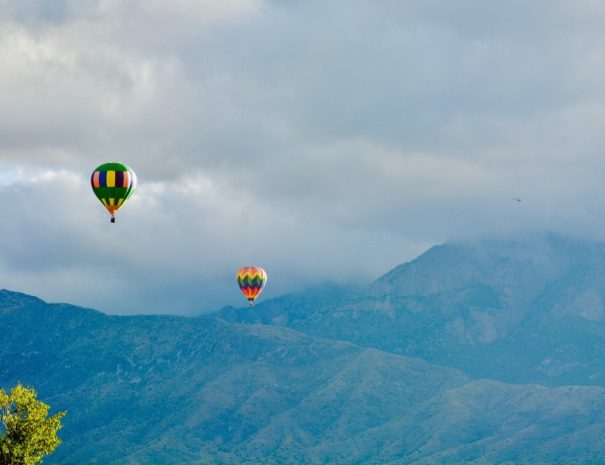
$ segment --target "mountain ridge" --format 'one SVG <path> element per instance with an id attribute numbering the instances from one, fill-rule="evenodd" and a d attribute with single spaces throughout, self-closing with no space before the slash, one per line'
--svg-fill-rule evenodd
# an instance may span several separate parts
<path id="1" fill-rule="evenodd" d="M 0 291 L 0 326 L 5 337 L 0 350 L 0 387 L 9 387 L 18 381 L 33 385 L 53 409 L 68 409 L 61 448 L 46 463 L 57 465 L 91 464 L 122 465 L 317 464 L 463 465 L 545 464 L 588 465 L 605 463 L 605 369 L 599 357 L 605 347 L 605 324 L 602 320 L 605 270 L 601 245 L 548 237 L 530 239 L 540 246 L 528 251 L 527 241 L 502 247 L 496 242 L 441 246 L 411 266 L 401 265 L 379 279 L 367 292 L 329 286 L 260 303 L 252 309 L 226 308 L 214 314 L 197 317 L 163 316 L 114 316 L 65 304 L 51 304 L 24 294 Z M 460 259 L 468 263 L 458 270 Z"/>

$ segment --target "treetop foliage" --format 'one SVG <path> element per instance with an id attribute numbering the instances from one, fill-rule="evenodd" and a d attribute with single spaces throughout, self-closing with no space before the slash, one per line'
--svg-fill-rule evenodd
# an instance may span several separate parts
<path id="1" fill-rule="evenodd" d="M 35 465 L 42 462 L 44 456 L 52 453 L 61 442 L 57 434 L 61 426 L 61 420 L 66 412 L 60 412 L 48 418 L 50 406 L 37 399 L 36 391 L 32 388 L 25 387 L 19 384 L 8 393 L 0 388 L 0 465 Z"/>

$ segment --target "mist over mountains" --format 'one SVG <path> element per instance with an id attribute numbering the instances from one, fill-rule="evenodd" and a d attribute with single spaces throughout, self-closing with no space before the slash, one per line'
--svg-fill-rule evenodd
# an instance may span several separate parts
<path id="1" fill-rule="evenodd" d="M 0 348 L 0 386 L 7 388 L 18 381 L 34 386 L 43 400 L 68 412 L 61 435 L 65 442 L 45 464 L 398 464 L 601 464 L 605 462 L 605 245 L 551 235 L 538 235 L 514 240 L 488 240 L 440 245 L 382 276 L 368 290 L 325 287 L 268 301 L 249 309 L 226 308 L 214 314 L 193 318 L 166 316 L 113 316 L 64 304 L 49 304 L 29 295 L 0 291 L 0 325 L 4 342 Z"/>
<path id="2" fill-rule="evenodd" d="M 504 240 L 451 244 L 434 247 L 412 262 L 401 265 L 377 280 L 367 294 L 336 305 L 329 302 L 311 307 L 308 313 L 299 317 L 291 311 L 292 318 L 284 317 L 270 301 L 250 313 L 240 311 L 237 317 L 229 314 L 229 321 L 241 321 L 288 326 L 306 333 L 338 340 L 347 340 L 360 345 L 421 358 L 436 363 L 461 369 L 476 377 L 486 377 L 514 383 L 540 383 L 550 385 L 580 384 L 601 385 L 605 382 L 605 365 L 599 356 L 605 333 L 605 246 L 554 235 L 540 235 L 514 241 Z"/>

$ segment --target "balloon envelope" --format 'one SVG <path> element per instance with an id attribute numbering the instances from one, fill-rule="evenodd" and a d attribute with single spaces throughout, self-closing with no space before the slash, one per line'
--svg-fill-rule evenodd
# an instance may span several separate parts
<path id="1" fill-rule="evenodd" d="M 260 267 L 248 266 L 240 269 L 236 275 L 237 281 L 241 291 L 251 304 L 259 296 L 266 284 L 267 280 L 267 275 L 264 269 Z"/>
<path id="2" fill-rule="evenodd" d="M 125 202 L 133 193 L 137 184 L 137 179 L 136 175 L 132 169 L 126 165 L 121 163 L 107 163 L 97 167 L 91 176 L 91 185 L 94 193 L 111 215 L 113 223 L 115 219 L 114 215 L 122 206 Z"/>

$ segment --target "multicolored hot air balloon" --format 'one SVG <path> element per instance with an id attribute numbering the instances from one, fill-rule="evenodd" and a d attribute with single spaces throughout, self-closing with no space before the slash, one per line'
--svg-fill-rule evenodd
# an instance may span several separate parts
<path id="1" fill-rule="evenodd" d="M 264 269 L 260 267 L 246 266 L 248 267 L 242 267 L 238 272 L 236 276 L 238 284 L 242 292 L 249 302 L 251 307 L 256 298 L 259 296 L 266 284 L 267 280 L 267 275 Z"/>
<path id="2" fill-rule="evenodd" d="M 96 168 L 91 177 L 91 183 L 94 193 L 111 215 L 111 222 L 115 224 L 115 213 L 133 193 L 137 184 L 137 177 L 133 170 L 128 166 L 121 163 L 106 163 Z"/>

